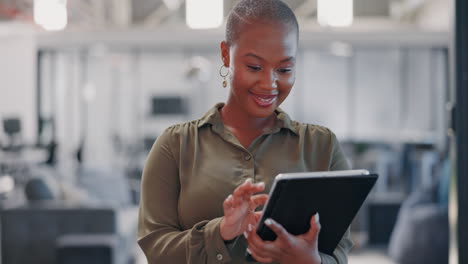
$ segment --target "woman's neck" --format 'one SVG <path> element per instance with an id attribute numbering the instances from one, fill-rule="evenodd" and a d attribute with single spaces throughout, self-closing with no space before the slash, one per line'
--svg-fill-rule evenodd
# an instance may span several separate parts
<path id="1" fill-rule="evenodd" d="M 233 128 L 236 130 L 246 131 L 251 130 L 262 131 L 266 129 L 271 128 L 274 124 L 275 120 L 275 113 L 273 113 L 268 117 L 262 118 L 256 117 L 252 117 L 239 106 L 234 104 L 228 100 L 228 102 L 220 109 L 221 117 L 225 126 L 229 128 Z"/>

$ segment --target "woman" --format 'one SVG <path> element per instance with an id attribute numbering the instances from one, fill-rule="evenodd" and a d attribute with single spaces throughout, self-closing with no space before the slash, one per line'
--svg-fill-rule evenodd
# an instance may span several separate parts
<path id="1" fill-rule="evenodd" d="M 280 0 L 241 0 L 233 9 L 228 17 L 225 41 L 221 42 L 221 58 L 228 75 L 220 71 L 223 77 L 229 75 L 230 93 L 226 103 L 217 104 L 200 119 L 170 127 L 157 140 L 150 153 L 143 173 L 139 223 L 138 243 L 147 256 L 149 263 L 245 263 L 245 249 L 249 251 L 256 260 L 263 263 L 347 263 L 347 254 L 352 245 L 348 231 L 332 256 L 320 253 L 317 246 L 317 240 L 320 227 L 318 215 L 312 217 L 310 231 L 297 237 L 287 233 L 278 223 L 268 221 L 270 228 L 279 235 L 274 242 L 262 241 L 254 232 L 260 213 L 254 209 L 266 202 L 267 194 L 258 194 L 268 192 L 274 178 L 278 173 L 289 172 L 335 170 L 349 169 L 347 163 L 334 134 L 326 128 L 292 121 L 278 106 L 285 100 L 292 88 L 295 80 L 295 64 L 298 42 L 298 26 L 296 18 L 290 8 Z"/>

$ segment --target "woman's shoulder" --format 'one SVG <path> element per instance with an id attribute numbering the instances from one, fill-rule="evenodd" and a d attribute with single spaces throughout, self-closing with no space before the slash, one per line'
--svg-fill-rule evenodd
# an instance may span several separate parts
<path id="1" fill-rule="evenodd" d="M 161 136 L 169 137 L 173 138 L 174 137 L 181 137 L 186 136 L 190 134 L 195 130 L 198 129 L 199 124 L 199 120 L 197 119 L 198 120 L 193 120 L 181 123 L 174 124 L 166 128 L 161 134 Z"/>
<path id="2" fill-rule="evenodd" d="M 291 121 L 292 126 L 296 128 L 297 135 L 302 138 L 302 142 L 306 144 L 317 144 L 321 145 L 334 147 L 340 144 L 335 133 L 328 127 L 321 125 L 311 123 L 307 123 L 298 121 Z"/>
<path id="3" fill-rule="evenodd" d="M 172 125 L 165 129 L 163 134 L 175 136 L 188 136 L 191 134 L 195 133 L 198 129 L 206 124 L 215 124 L 220 122 L 219 109 L 225 104 L 220 102 L 216 104 L 210 109 L 201 117 L 197 119 L 185 122 Z"/>
<path id="4" fill-rule="evenodd" d="M 178 152 L 182 142 L 191 135 L 193 135 L 193 131 L 197 126 L 198 123 L 196 119 L 188 122 L 179 123 L 171 125 L 163 130 L 157 137 L 155 142 L 152 148 L 159 149 L 164 149 L 170 152 L 174 153 Z"/>
<path id="5" fill-rule="evenodd" d="M 294 120 L 291 121 L 292 126 L 296 128 L 299 132 L 299 134 L 301 134 L 311 136 L 316 136 L 327 137 L 329 138 L 335 136 L 334 132 L 329 128 L 325 126 L 311 123 L 307 123 Z"/>

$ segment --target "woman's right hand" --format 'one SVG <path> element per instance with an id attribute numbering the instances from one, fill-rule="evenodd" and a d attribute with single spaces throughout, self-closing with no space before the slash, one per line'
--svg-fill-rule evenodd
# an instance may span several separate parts
<path id="1" fill-rule="evenodd" d="M 254 228 L 260 216 L 261 212 L 255 212 L 255 209 L 261 205 L 265 204 L 268 198 L 268 194 L 261 194 L 253 195 L 256 193 L 263 191 L 266 185 L 263 182 L 254 184 L 251 179 L 247 179 L 246 181 L 235 189 L 233 193 L 226 198 L 223 204 L 224 216 L 220 224 L 220 229 L 221 237 L 226 241 L 231 240 L 240 235 L 245 231 Z"/>

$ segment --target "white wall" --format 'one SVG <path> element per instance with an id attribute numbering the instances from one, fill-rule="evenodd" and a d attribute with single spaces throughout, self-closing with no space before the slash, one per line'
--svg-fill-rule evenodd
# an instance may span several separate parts
<path id="1" fill-rule="evenodd" d="M 22 124 L 22 135 L 26 143 L 34 143 L 37 127 L 36 110 L 36 91 L 35 87 L 36 79 L 36 51 L 35 40 L 32 29 L 27 25 L 8 23 L 0 23 L 0 119 L 11 117 L 17 117 L 21 118 Z M 3 134 L 3 123 L 1 125 L 0 136 Z"/>

